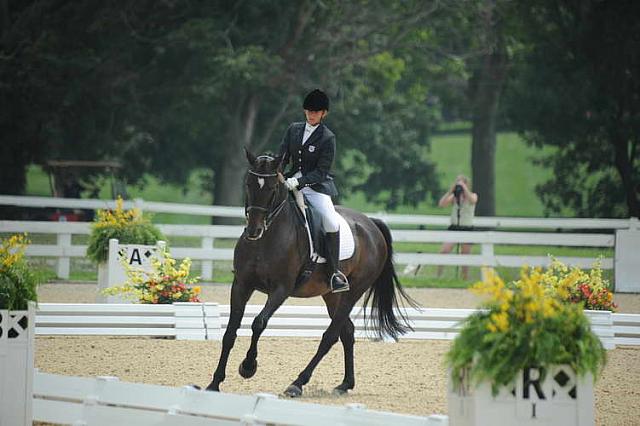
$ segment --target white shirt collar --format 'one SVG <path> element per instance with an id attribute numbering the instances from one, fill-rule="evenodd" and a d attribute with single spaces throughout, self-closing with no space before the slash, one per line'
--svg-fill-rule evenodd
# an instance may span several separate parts
<path id="1" fill-rule="evenodd" d="M 305 122 L 305 132 L 312 133 L 320 124 L 320 123 L 314 126 L 311 125 L 307 122 Z"/>
<path id="2" fill-rule="evenodd" d="M 302 143 L 304 145 L 314 131 L 319 127 L 320 123 L 314 126 L 311 125 L 307 122 L 305 122 L 305 129 L 303 134 Z"/>

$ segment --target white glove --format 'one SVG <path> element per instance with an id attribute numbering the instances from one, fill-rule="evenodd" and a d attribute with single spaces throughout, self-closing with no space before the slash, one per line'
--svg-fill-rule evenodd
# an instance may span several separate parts
<path id="1" fill-rule="evenodd" d="M 291 191 L 298 188 L 298 179 L 294 177 L 290 177 L 292 178 L 288 178 L 285 182 L 285 186 Z"/>

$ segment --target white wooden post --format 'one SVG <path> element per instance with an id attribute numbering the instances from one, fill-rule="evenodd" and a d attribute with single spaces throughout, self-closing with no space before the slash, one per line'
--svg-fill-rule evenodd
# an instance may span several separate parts
<path id="1" fill-rule="evenodd" d="M 488 277 L 487 275 L 489 271 L 493 271 L 492 267 L 495 263 L 494 245 L 491 243 L 481 243 L 481 254 L 483 258 L 483 266 L 481 271 L 482 277 L 481 275 L 482 280 L 486 280 Z"/>
<path id="2" fill-rule="evenodd" d="M 97 285 L 98 291 L 96 297 L 96 303 L 107 303 L 107 296 L 103 295 L 101 291 L 108 287 L 109 280 L 108 275 L 108 269 L 107 262 L 100 262 L 98 265 L 98 277 Z"/>
<path id="3" fill-rule="evenodd" d="M 27 311 L 14 311 L 0 310 L 0 425 L 15 426 L 32 425 L 33 382 L 34 364 L 35 304 L 30 302 Z"/>
<path id="4" fill-rule="evenodd" d="M 630 228 L 616 231 L 614 263 L 615 277 L 614 287 L 616 292 L 627 293 L 640 293 L 640 221 L 636 218 L 630 218 Z"/>
<path id="5" fill-rule="evenodd" d="M 71 243 L 71 234 L 57 234 L 57 246 L 61 248 L 62 256 L 58 258 L 57 267 L 57 275 L 59 278 L 68 279 L 70 271 L 70 258 L 66 256 L 66 252 L 70 249 Z"/>
<path id="6" fill-rule="evenodd" d="M 202 260 L 201 265 L 202 265 L 201 276 L 202 279 L 208 281 L 212 280 L 213 260 Z M 202 249 L 214 249 L 214 237 L 202 237 L 201 244 Z"/>
<path id="7" fill-rule="evenodd" d="M 206 330 L 206 340 L 215 340 L 219 341 L 222 340 L 221 322 L 220 313 L 220 306 L 216 303 L 210 303 L 208 302 L 203 304 L 204 322 Z"/>
<path id="8" fill-rule="evenodd" d="M 205 325 L 203 314 L 203 306 L 201 303 L 179 302 L 175 302 L 173 305 L 175 309 L 174 313 L 175 317 L 176 339 L 179 340 L 205 340 L 206 336 Z"/>
<path id="9" fill-rule="evenodd" d="M 616 348 L 612 311 L 585 310 L 584 312 L 590 322 L 592 331 L 598 336 L 605 349 L 610 350 Z"/>
<path id="10" fill-rule="evenodd" d="M 111 257 L 111 253 L 118 253 L 118 239 L 110 239 L 109 243 L 107 260 L 98 264 L 98 293 L 96 296 L 96 303 L 107 303 L 109 300 L 108 296 L 102 294 L 102 291 L 110 286 L 109 271 L 109 258 Z"/>

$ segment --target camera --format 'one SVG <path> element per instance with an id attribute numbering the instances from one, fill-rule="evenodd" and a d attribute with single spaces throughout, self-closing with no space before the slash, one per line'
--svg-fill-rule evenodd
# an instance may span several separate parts
<path id="1" fill-rule="evenodd" d="M 454 188 L 453 193 L 456 198 L 459 198 L 463 192 L 463 188 L 460 184 L 456 184 Z"/>

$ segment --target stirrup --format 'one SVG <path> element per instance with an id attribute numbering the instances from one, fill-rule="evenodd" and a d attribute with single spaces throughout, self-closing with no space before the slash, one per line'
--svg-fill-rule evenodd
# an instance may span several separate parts
<path id="1" fill-rule="evenodd" d="M 341 292 L 348 291 L 350 288 L 348 280 L 344 274 L 340 271 L 336 271 L 330 278 L 330 286 L 333 293 L 337 293 Z M 342 282 L 342 284 L 334 285 L 334 278 L 336 283 Z"/>

